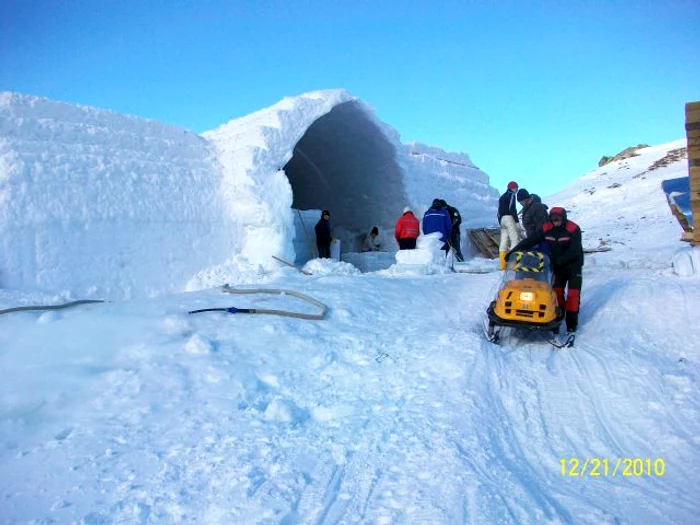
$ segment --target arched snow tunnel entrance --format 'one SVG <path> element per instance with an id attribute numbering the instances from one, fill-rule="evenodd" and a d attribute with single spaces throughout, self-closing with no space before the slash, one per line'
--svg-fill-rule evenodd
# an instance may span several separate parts
<path id="1" fill-rule="evenodd" d="M 377 225 L 382 233 L 382 238 L 386 244 L 393 236 L 393 225 L 408 202 L 404 185 L 403 170 L 398 164 L 396 148 L 378 126 L 356 102 L 345 102 L 334 107 L 330 112 L 313 122 L 294 148 L 292 157 L 284 168 L 293 190 L 293 208 L 300 210 L 330 209 L 334 235 L 341 239 L 342 252 L 357 250 L 358 237 Z M 311 243 L 315 243 L 313 227 L 319 218 L 317 213 L 311 216 L 305 214 L 305 222 Z"/>

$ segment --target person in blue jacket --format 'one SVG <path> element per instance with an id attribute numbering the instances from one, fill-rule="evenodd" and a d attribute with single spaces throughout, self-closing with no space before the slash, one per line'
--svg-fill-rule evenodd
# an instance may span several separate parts
<path id="1" fill-rule="evenodd" d="M 448 240 L 450 239 L 453 225 L 449 214 L 447 210 L 440 199 L 434 199 L 430 208 L 424 213 L 422 224 L 423 233 L 427 235 L 431 233 L 437 232 L 441 233 L 441 241 L 444 243 L 441 249 L 449 253 L 449 247 Z"/>

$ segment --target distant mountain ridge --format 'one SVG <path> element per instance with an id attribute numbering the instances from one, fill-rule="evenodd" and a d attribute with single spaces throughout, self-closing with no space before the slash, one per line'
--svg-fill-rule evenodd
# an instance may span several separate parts
<path id="1" fill-rule="evenodd" d="M 623 150 L 617 154 L 613 156 L 602 156 L 598 163 L 598 166 L 601 167 L 612 162 L 635 156 L 637 155 L 636 151 L 650 146 L 646 144 L 638 144 L 635 148 L 635 146 L 628 147 Z"/>

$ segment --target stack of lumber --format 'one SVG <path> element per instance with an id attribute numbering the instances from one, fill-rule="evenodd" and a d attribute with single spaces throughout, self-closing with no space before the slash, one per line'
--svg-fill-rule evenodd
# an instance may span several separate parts
<path id="1" fill-rule="evenodd" d="M 686 114 L 686 122 L 685 126 L 686 130 L 689 173 L 691 207 L 694 226 L 692 244 L 695 246 L 700 246 L 700 208 L 700 102 L 691 102 L 686 104 L 685 108 Z"/>
<path id="2" fill-rule="evenodd" d="M 500 237 L 500 228 L 494 228 L 490 229 L 484 228 L 466 230 L 470 239 L 484 256 L 494 259 L 498 257 Z"/>

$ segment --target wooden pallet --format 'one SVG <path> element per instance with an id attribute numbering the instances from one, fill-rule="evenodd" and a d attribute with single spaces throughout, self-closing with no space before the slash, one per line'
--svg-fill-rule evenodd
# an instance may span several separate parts
<path id="1" fill-rule="evenodd" d="M 478 229 L 468 229 L 467 232 L 470 239 L 484 256 L 494 259 L 498 258 L 500 238 L 500 228 L 480 228 Z"/>

